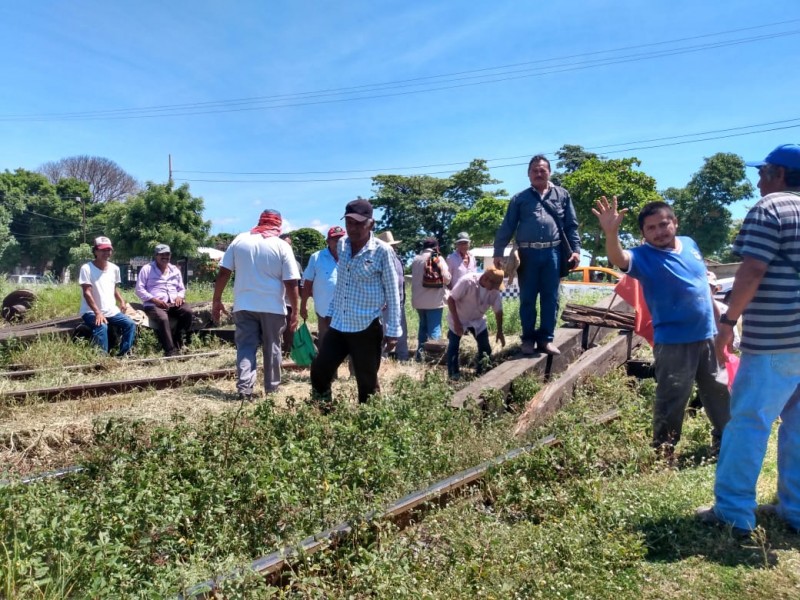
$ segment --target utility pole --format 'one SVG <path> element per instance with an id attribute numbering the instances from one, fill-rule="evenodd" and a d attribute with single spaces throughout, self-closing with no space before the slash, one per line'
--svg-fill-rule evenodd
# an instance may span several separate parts
<path id="1" fill-rule="evenodd" d="M 171 154 L 169 154 L 168 157 L 168 181 L 171 186 L 173 182 L 173 176 L 172 161 Z"/>
<path id="2" fill-rule="evenodd" d="M 81 202 L 82 208 L 82 225 L 83 243 L 86 244 L 86 219 L 85 202 L 82 197 L 76 197 L 75 199 Z"/>

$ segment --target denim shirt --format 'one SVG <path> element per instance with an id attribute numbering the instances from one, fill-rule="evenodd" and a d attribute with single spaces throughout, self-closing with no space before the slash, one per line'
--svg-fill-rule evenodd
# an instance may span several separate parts
<path id="1" fill-rule="evenodd" d="M 577 218 L 571 198 L 567 190 L 557 186 L 550 185 L 543 200 L 538 191 L 530 187 L 512 197 L 502 223 L 496 234 L 494 245 L 494 257 L 502 257 L 506 246 L 514 235 L 517 242 L 552 242 L 560 239 L 558 225 L 541 204 L 545 201 L 553 208 L 560 219 L 566 235 L 574 252 L 580 252 L 580 241 L 577 228 Z"/>

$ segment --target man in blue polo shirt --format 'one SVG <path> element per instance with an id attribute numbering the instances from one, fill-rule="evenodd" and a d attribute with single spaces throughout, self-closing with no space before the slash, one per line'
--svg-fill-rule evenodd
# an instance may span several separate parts
<path id="1" fill-rule="evenodd" d="M 668 459 L 672 459 L 674 448 L 680 438 L 685 410 L 693 385 L 696 381 L 701 400 L 712 425 L 712 451 L 718 451 L 723 430 L 730 417 L 730 398 L 726 383 L 717 379 L 719 370 L 714 349 L 715 323 L 715 309 L 707 280 L 707 271 L 697 244 L 691 238 L 676 235 L 678 222 L 670 206 L 663 202 L 653 202 L 645 205 L 638 216 L 638 223 L 645 241 L 644 245 L 624 251 L 618 237 L 619 227 L 628 209 L 618 210 L 616 196 L 610 204 L 604 196 L 593 210 L 606 237 L 606 250 L 609 261 L 631 276 L 639 280 L 653 320 L 655 373 L 657 383 L 653 422 L 653 445 Z"/>
<path id="2" fill-rule="evenodd" d="M 743 257 L 736 274 L 727 311 L 720 319 L 720 333 L 717 340 L 717 352 L 720 357 L 733 340 L 733 329 L 740 316 L 744 316 L 740 365 L 732 390 L 731 419 L 725 431 L 716 474 L 714 508 L 700 508 L 697 513 L 704 522 L 730 525 L 736 535 L 748 535 L 756 526 L 756 513 L 778 515 L 794 532 L 800 532 L 800 145 L 789 144 L 778 147 L 762 161 L 747 164 L 758 168 L 761 198 L 745 217 L 742 228 L 734 243 L 733 251 Z M 778 418 L 782 420 L 778 431 L 777 464 L 778 472 L 777 503 L 756 507 L 756 486 L 773 424 Z"/>

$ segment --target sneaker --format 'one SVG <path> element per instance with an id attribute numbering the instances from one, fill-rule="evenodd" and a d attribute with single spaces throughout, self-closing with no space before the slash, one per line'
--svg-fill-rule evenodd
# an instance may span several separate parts
<path id="1" fill-rule="evenodd" d="M 730 527 L 733 537 L 740 539 L 746 539 L 751 537 L 752 531 L 748 529 L 741 528 L 733 526 L 721 519 L 716 513 L 713 506 L 705 506 L 698 508 L 695 512 L 696 517 L 702 524 L 724 527 Z"/>
<path id="2" fill-rule="evenodd" d="M 523 355 L 531 355 L 535 354 L 536 350 L 534 342 L 524 341 L 521 345 L 521 351 Z"/>

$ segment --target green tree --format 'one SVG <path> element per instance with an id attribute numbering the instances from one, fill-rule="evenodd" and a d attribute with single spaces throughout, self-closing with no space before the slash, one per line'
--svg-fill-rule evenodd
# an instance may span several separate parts
<path id="1" fill-rule="evenodd" d="M 218 250 L 225 251 L 236 236 L 236 234 L 222 232 L 217 234 L 209 236 L 204 243 L 206 246 L 214 248 Z"/>
<path id="2" fill-rule="evenodd" d="M 172 182 L 161 184 L 147 182 L 144 190 L 122 203 L 109 203 L 106 209 L 107 225 L 105 234 L 112 238 L 117 259 L 126 259 L 136 256 L 150 256 L 156 244 L 163 243 L 170 245 L 173 255 L 179 257 L 187 256 L 192 257 L 196 255 L 196 250 L 208 236 L 211 222 L 203 220 L 202 215 L 204 206 L 202 197 L 192 197 L 188 183 L 175 188 Z"/>
<path id="3" fill-rule="evenodd" d="M 727 206 L 735 202 L 752 197 L 754 189 L 746 177 L 744 160 L 733 153 L 718 153 L 705 159 L 702 168 L 692 176 L 685 188 L 669 188 L 663 192 L 664 198 L 673 205 L 679 224 L 679 232 L 694 239 L 705 256 L 721 258 L 720 253 L 724 253 L 729 242 L 729 234 L 732 224 L 732 215 Z"/>
<path id="4" fill-rule="evenodd" d="M 576 171 L 585 162 L 590 159 L 599 159 L 604 160 L 604 157 L 599 156 L 595 153 L 584 150 L 583 146 L 577 145 L 565 144 L 555 153 L 558 159 L 551 175 L 551 181 L 557 185 L 563 185 L 563 179 L 566 174 Z"/>
<path id="5" fill-rule="evenodd" d="M 79 242 L 82 229 L 82 203 L 75 200 L 82 194 L 90 196 L 87 184 L 73 179 L 64 179 L 55 187 L 43 175 L 20 169 L 12 173 L 7 172 L 0 175 L 0 193 L 3 197 L 4 215 L 10 215 L 10 220 L 6 221 L 8 234 L 14 238 L 14 242 L 3 248 L 2 266 L 9 269 L 18 264 L 29 265 L 37 272 L 43 272 L 50 267 L 57 275 L 70 263 L 69 250 Z M 3 221 L 8 216 L 0 216 L 0 232 Z"/>
<path id="6" fill-rule="evenodd" d="M 628 213 L 620 228 L 620 236 L 624 244 L 633 245 L 640 234 L 636 217 L 643 204 L 661 199 L 656 190 L 656 180 L 642 171 L 635 170 L 641 164 L 637 158 L 610 159 L 591 158 L 582 163 L 575 171 L 564 176 L 563 184 L 569 191 L 573 200 L 578 218 L 582 249 L 591 256 L 591 265 L 596 264 L 596 256 L 605 256 L 605 243 L 596 217 L 591 211 L 597 199 L 603 196 L 609 197 L 617 196 L 620 208 L 629 208 Z"/>
<path id="7" fill-rule="evenodd" d="M 490 192 L 483 190 L 485 186 L 499 184 L 499 180 L 491 179 L 485 160 L 474 159 L 467 168 L 446 178 L 439 178 L 427 175 L 380 175 L 373 177 L 373 196 L 371 200 L 374 207 L 382 209 L 383 213 L 376 226 L 376 231 L 391 230 L 395 238 L 404 241 L 396 248 L 400 257 L 406 257 L 415 252 L 420 239 L 427 236 L 436 236 L 443 248 L 449 247 L 453 220 L 460 211 L 471 208 L 483 195 L 502 196 L 507 193 L 502 190 Z"/>
<path id="8" fill-rule="evenodd" d="M 502 222 L 508 206 L 508 200 L 485 195 L 477 201 L 471 208 L 461 211 L 454 217 L 450 231 L 450 239 L 454 239 L 458 233 L 464 231 L 469 233 L 473 246 L 489 245 L 493 243 L 496 232 Z"/>
<path id="9" fill-rule="evenodd" d="M 326 247 L 326 239 L 320 232 L 312 228 L 301 228 L 290 232 L 292 240 L 292 247 L 296 258 L 304 269 L 307 265 L 311 254 Z"/>

